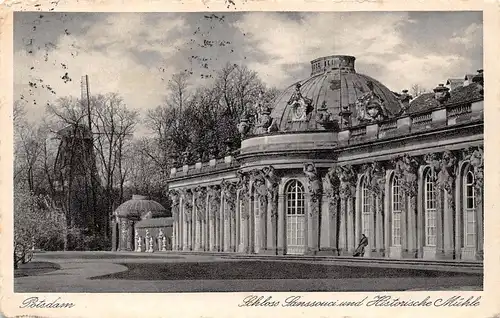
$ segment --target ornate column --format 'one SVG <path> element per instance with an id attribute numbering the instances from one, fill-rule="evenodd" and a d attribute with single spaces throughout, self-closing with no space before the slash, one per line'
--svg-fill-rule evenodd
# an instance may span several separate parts
<path id="1" fill-rule="evenodd" d="M 255 223 L 254 236 L 255 234 L 255 252 L 259 253 L 263 253 L 266 247 L 266 227 L 267 193 L 267 189 L 262 171 L 254 171 L 253 176 L 253 183 L 254 193 L 256 200 L 259 207 L 258 209 L 253 208 Z"/>
<path id="2" fill-rule="evenodd" d="M 482 147 L 478 147 L 470 150 L 467 158 L 472 168 L 474 175 L 474 185 L 476 200 L 476 259 L 480 260 L 484 260 L 484 216 L 483 212 L 484 190 L 484 155 Z"/>
<path id="3" fill-rule="evenodd" d="M 327 224 L 329 229 L 328 234 L 328 245 L 327 247 L 331 249 L 333 254 L 337 255 L 340 248 L 340 243 L 337 239 L 339 235 L 338 230 L 338 220 L 339 212 L 338 210 L 340 198 L 340 180 L 336 173 L 335 166 L 328 171 L 326 180 L 327 179 L 329 187 L 327 192 L 328 206 L 328 220 Z M 339 226 L 342 227 L 342 224 Z"/>
<path id="4" fill-rule="evenodd" d="M 341 201 L 340 208 L 340 224 L 339 243 L 339 247 L 341 250 L 341 254 L 346 255 L 354 250 L 354 231 L 353 208 L 352 201 L 355 193 L 356 175 L 351 165 L 346 165 L 344 166 L 338 166 L 335 168 L 336 174 L 339 179 L 339 196 Z"/>
<path id="5" fill-rule="evenodd" d="M 404 195 L 404 203 L 401 218 L 401 246 L 403 253 L 406 251 L 406 256 L 412 258 L 416 258 L 418 254 L 417 248 L 416 209 L 416 200 L 418 192 L 418 185 L 417 180 L 418 168 L 421 162 L 416 158 L 406 154 L 396 159 L 395 164 L 395 173 L 400 181 L 402 191 Z"/>
<path id="6" fill-rule="evenodd" d="M 171 207 L 172 215 L 174 219 L 173 227 L 172 244 L 172 249 L 177 251 L 179 250 L 180 238 L 179 230 L 180 228 L 179 224 L 180 220 L 179 215 L 179 202 L 180 196 L 178 191 L 174 190 L 170 190 L 168 193 L 169 197 L 171 201 Z"/>
<path id="7" fill-rule="evenodd" d="M 193 194 L 191 189 L 188 189 L 184 191 L 183 205 L 184 209 L 185 222 L 186 228 L 185 234 L 186 233 L 184 248 L 184 250 L 192 250 L 192 222 L 193 212 L 192 214 L 193 206 Z"/>
<path id="8" fill-rule="evenodd" d="M 374 180 L 375 182 L 374 187 L 376 206 L 376 222 L 375 229 L 376 227 L 375 247 L 377 252 L 379 256 L 383 256 L 388 251 L 385 251 L 384 236 L 385 219 L 384 206 L 385 189 L 386 177 L 386 170 L 384 166 L 379 162 L 374 162 Z"/>
<path id="9" fill-rule="evenodd" d="M 196 210 L 196 214 L 195 235 L 195 245 L 194 250 L 198 251 L 202 250 L 202 236 L 203 238 L 202 232 L 202 228 L 205 217 L 204 216 L 205 212 L 206 198 L 206 188 L 198 186 L 195 190 L 194 197 Z"/>
<path id="10" fill-rule="evenodd" d="M 454 229 L 453 218 L 455 214 L 455 181 L 457 173 L 458 163 L 457 157 L 450 151 L 445 151 L 441 156 L 439 171 L 437 177 L 439 191 L 444 197 L 438 201 L 443 205 L 441 209 L 442 213 L 442 227 L 443 231 L 442 242 L 442 251 L 440 257 L 446 259 L 454 259 L 454 250 L 453 241 Z"/>
<path id="11" fill-rule="evenodd" d="M 249 179 L 247 174 L 241 171 L 237 171 L 238 177 L 237 188 L 239 189 L 238 193 L 239 211 L 240 229 L 239 227 L 240 237 L 240 244 L 238 250 L 239 252 L 248 253 L 248 248 L 249 240 L 248 242 L 249 210 Z"/>
<path id="12" fill-rule="evenodd" d="M 323 193 L 321 178 L 313 162 L 309 163 L 305 163 L 304 166 L 303 171 L 306 176 L 308 180 L 308 189 L 310 197 L 310 203 L 308 211 L 307 228 L 308 226 L 307 236 L 307 240 L 308 244 L 306 252 L 307 254 L 314 255 L 319 251 L 319 244 L 318 240 L 319 234 L 319 218 L 321 203 L 322 191 Z"/>
<path id="13" fill-rule="evenodd" d="M 272 254 L 277 254 L 277 244 L 278 239 L 277 235 L 278 225 L 278 194 L 280 177 L 278 175 L 276 171 L 273 166 L 269 166 L 262 169 L 265 180 L 267 191 L 267 203 L 268 227 L 267 232 L 268 238 L 267 243 L 267 248 Z"/>
<path id="14" fill-rule="evenodd" d="M 222 195 L 225 201 L 224 218 L 224 234 L 223 249 L 225 252 L 234 251 L 234 241 L 233 237 L 232 232 L 234 232 L 234 226 L 231 226 L 235 219 L 235 206 L 236 188 L 234 184 L 223 180 L 221 187 L 223 195 Z"/>
<path id="15" fill-rule="evenodd" d="M 216 245 L 216 228 L 217 216 L 219 212 L 221 199 L 220 187 L 218 185 L 214 185 L 209 188 L 210 201 L 209 222 L 209 251 L 216 251 L 217 246 Z"/>

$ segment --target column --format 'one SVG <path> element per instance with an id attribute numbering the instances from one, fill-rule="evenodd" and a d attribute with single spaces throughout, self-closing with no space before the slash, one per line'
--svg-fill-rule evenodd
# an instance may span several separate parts
<path id="1" fill-rule="evenodd" d="M 371 257 L 373 251 L 376 247 L 376 231 L 375 227 L 376 209 L 376 198 L 375 194 L 371 193 L 370 196 L 370 206 L 369 225 L 369 229 L 367 234 L 368 240 L 368 244 L 365 250 L 365 257 Z"/>
<path id="2" fill-rule="evenodd" d="M 250 212 L 250 202 L 249 198 L 245 197 L 242 198 L 244 201 L 241 214 L 242 225 L 241 229 L 240 229 L 242 237 L 242 247 L 241 251 L 244 253 L 250 253 L 249 247 L 250 245 L 250 224 L 249 220 Z"/>
<path id="3" fill-rule="evenodd" d="M 443 224 L 444 216 L 443 210 L 444 202 L 443 203 L 444 192 L 439 186 L 436 189 L 437 202 L 436 207 L 436 252 L 439 258 L 442 258 L 444 251 L 444 237 L 443 232 L 444 228 Z"/>
<path id="4" fill-rule="evenodd" d="M 259 241 L 260 245 L 260 251 L 261 253 L 265 251 L 267 247 L 266 243 L 267 243 L 266 237 L 267 227 L 267 199 L 265 199 L 261 204 L 260 215 L 259 219 L 260 233 L 260 237 Z"/>
<path id="5" fill-rule="evenodd" d="M 228 252 L 230 251 L 231 241 L 231 236 L 230 221 L 231 215 L 230 217 L 229 205 L 227 201 L 228 199 L 226 196 L 226 201 L 224 207 L 224 226 L 223 245 L 223 250 L 224 252 Z"/>
<path id="6" fill-rule="evenodd" d="M 348 252 L 350 253 L 354 252 L 355 248 L 356 248 L 355 244 L 355 230 L 356 230 L 354 222 L 354 215 L 353 200 L 352 196 L 347 199 L 347 244 Z"/>
<path id="7" fill-rule="evenodd" d="M 477 245 L 476 259 L 483 260 L 484 258 L 484 241 L 483 206 L 483 192 L 482 188 L 476 187 L 476 194 L 477 198 L 476 205 L 477 203 L 476 213 L 477 219 L 476 226 L 477 228 L 476 233 L 476 247 Z"/>
<path id="8" fill-rule="evenodd" d="M 220 251 L 219 252 L 223 251 L 224 245 L 224 210 L 225 206 L 224 205 L 225 197 L 221 192 L 221 199 L 220 208 L 218 212 L 218 217 L 217 240 L 218 238 L 217 245 L 217 251 Z"/>
<path id="9" fill-rule="evenodd" d="M 383 253 L 384 247 L 384 230 L 383 207 L 383 195 L 384 194 L 380 193 L 376 196 L 376 231 L 375 246 L 376 250 L 380 257 Z"/>
<path id="10" fill-rule="evenodd" d="M 391 172 L 390 170 L 386 172 L 385 183 L 384 199 L 383 203 L 384 207 L 384 241 L 385 257 L 391 257 L 391 252 L 390 248 L 392 245 L 392 228 L 390 220 L 390 217 L 392 213 L 391 200 L 391 193 L 392 193 L 390 185 L 390 180 Z"/>
<path id="11" fill-rule="evenodd" d="M 308 238 L 307 240 L 308 244 L 307 253 L 313 255 L 317 254 L 318 250 L 319 217 L 321 200 L 320 199 L 322 194 L 318 193 L 316 198 L 313 194 L 309 196 L 309 207 L 307 215 L 308 219 L 307 222 L 308 234 Z"/>
<path id="12" fill-rule="evenodd" d="M 338 203 L 339 199 L 337 194 L 334 194 L 329 197 L 329 201 L 327 206 L 328 208 L 328 217 L 327 215 L 328 221 L 328 238 L 329 246 L 332 250 L 333 255 L 338 255 L 337 248 L 339 244 L 337 240 L 338 236 L 337 220 L 338 216 Z"/>
<path id="13" fill-rule="evenodd" d="M 407 213 L 408 220 L 408 252 L 410 258 L 416 258 L 417 251 L 416 218 L 416 196 L 412 195 L 408 195 L 408 215 Z"/>
<path id="14" fill-rule="evenodd" d="M 453 189 L 449 192 L 445 191 L 445 204 L 443 224 L 444 225 L 443 230 L 444 237 L 443 238 L 444 254 L 444 258 L 449 259 L 453 259 L 454 250 L 453 241 L 453 224 L 454 204 Z"/>
<path id="15" fill-rule="evenodd" d="M 177 223 L 174 216 L 174 221 L 172 227 L 172 236 L 171 240 L 172 244 L 172 250 L 175 251 L 176 249 L 176 231 Z"/>
<path id="16" fill-rule="evenodd" d="M 403 253 L 408 250 L 408 239 L 407 239 L 409 234 L 408 232 L 408 228 L 407 224 L 408 220 L 409 200 L 408 201 L 409 196 L 403 193 L 403 207 L 401 213 L 401 222 L 400 220 L 401 225 L 400 229 L 401 237 L 401 252 Z"/>
<path id="17" fill-rule="evenodd" d="M 347 209 L 346 211 L 347 203 L 346 197 L 342 196 L 340 200 L 339 222 L 339 242 L 338 247 L 340 251 L 338 251 L 342 254 L 346 254 L 348 250 L 347 229 L 347 216 L 346 218 Z"/>
<path id="18" fill-rule="evenodd" d="M 235 252 L 239 252 L 241 251 L 240 247 L 242 242 L 241 231 L 241 227 L 242 223 L 241 218 L 241 213 L 240 206 L 241 208 L 240 199 L 241 201 L 240 191 L 236 192 L 235 213 L 235 225 L 234 229 L 235 231 L 234 236 L 235 234 L 234 250 Z"/>
<path id="19" fill-rule="evenodd" d="M 280 193 L 278 197 L 278 214 L 277 219 L 278 217 L 277 224 L 277 254 L 280 255 L 284 255 L 285 253 L 285 245 L 286 241 L 285 230 L 285 198 L 280 188 Z"/>
<path id="20" fill-rule="evenodd" d="M 258 249 L 257 240 L 258 242 L 258 236 L 256 236 L 256 219 L 257 217 L 255 211 L 255 204 L 256 204 L 254 199 L 252 195 L 250 201 L 249 222 L 249 228 L 248 226 L 249 233 L 248 237 L 249 241 L 249 246 L 248 244 L 249 252 L 250 253 L 255 253 Z"/>

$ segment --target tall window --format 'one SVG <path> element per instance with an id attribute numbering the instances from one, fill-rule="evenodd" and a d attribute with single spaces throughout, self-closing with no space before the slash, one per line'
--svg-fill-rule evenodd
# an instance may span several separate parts
<path id="1" fill-rule="evenodd" d="M 369 236 L 370 228 L 370 219 L 372 215 L 372 206 L 371 195 L 370 191 L 367 187 L 366 183 L 366 179 L 365 178 L 362 182 L 362 233 L 366 235 L 367 236 Z"/>
<path id="2" fill-rule="evenodd" d="M 464 224 L 464 240 L 465 238 L 464 247 L 475 247 L 476 225 L 475 216 L 476 218 L 476 202 L 474 184 L 474 177 L 473 172 L 469 170 L 466 175 L 464 185 L 464 205 L 465 209 Z"/>
<path id="3" fill-rule="evenodd" d="M 425 228 L 426 246 L 436 246 L 436 220 L 437 198 L 437 193 L 434 181 L 436 178 L 434 170 L 428 169 L 424 180 L 425 191 L 424 195 L 425 207 Z"/>
<path id="4" fill-rule="evenodd" d="M 303 253 L 305 244 L 304 225 L 305 204 L 304 191 L 303 185 L 297 180 L 291 180 L 287 185 L 285 189 L 286 193 L 286 200 L 287 222 L 286 226 L 287 230 L 287 249 L 289 254 L 298 254 Z"/>
<path id="5" fill-rule="evenodd" d="M 401 215 L 403 204 L 400 182 L 398 178 L 394 177 L 392 184 L 392 246 L 401 246 Z"/>

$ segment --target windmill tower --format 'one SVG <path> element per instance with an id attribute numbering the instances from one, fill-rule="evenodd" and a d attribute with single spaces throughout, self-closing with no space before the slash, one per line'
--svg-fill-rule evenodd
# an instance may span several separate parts
<path id="1" fill-rule="evenodd" d="M 82 112 L 86 118 L 80 122 L 72 123 L 57 132 L 57 137 L 60 141 L 56 161 L 56 167 L 55 171 L 60 171 L 59 180 L 58 180 L 60 196 L 64 203 L 66 210 L 66 215 L 68 226 L 79 228 L 89 235 L 94 234 L 107 234 L 105 221 L 105 217 L 99 215 L 98 208 L 98 195 L 99 183 L 93 141 L 90 100 L 90 94 L 88 82 L 88 76 L 83 76 L 81 85 L 82 89 L 82 95 L 81 102 Z"/>

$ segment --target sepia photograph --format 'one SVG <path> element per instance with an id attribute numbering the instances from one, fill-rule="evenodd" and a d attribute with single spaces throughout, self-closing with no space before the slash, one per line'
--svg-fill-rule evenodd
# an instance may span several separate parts
<path id="1" fill-rule="evenodd" d="M 483 291 L 485 248 L 485 226 L 483 11 L 323 11 L 207 12 L 13 12 L 13 23 L 13 292 L 23 293 L 390 292 L 413 291 Z M 443 299 L 447 306 L 468 306 L 478 299 L 461 296 Z M 265 303 L 266 297 L 244 298 L 246 306 Z M 36 297 L 25 301 L 27 307 L 40 301 Z"/>

